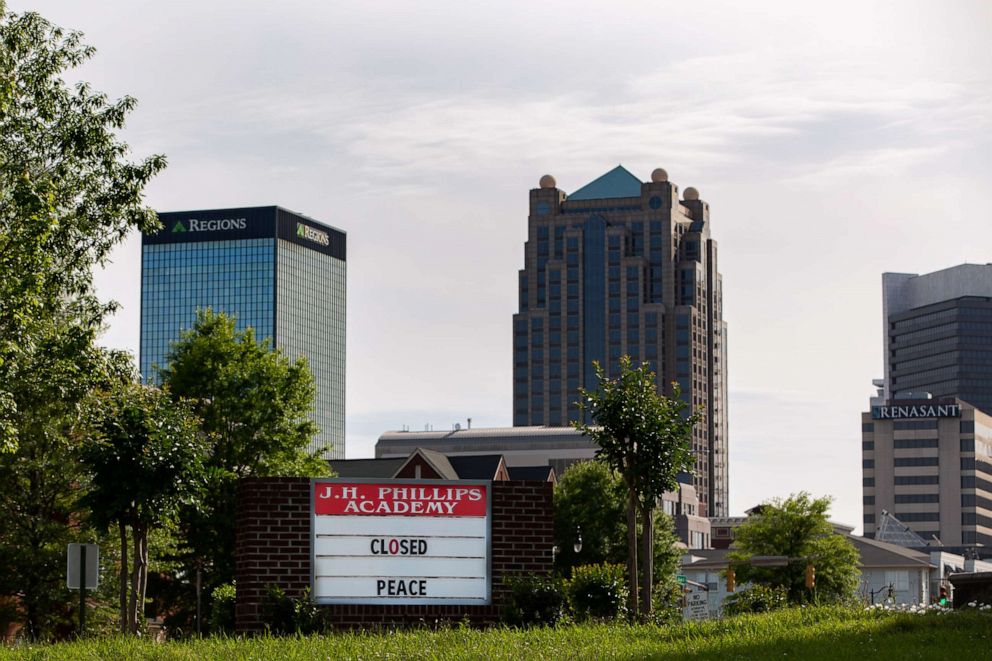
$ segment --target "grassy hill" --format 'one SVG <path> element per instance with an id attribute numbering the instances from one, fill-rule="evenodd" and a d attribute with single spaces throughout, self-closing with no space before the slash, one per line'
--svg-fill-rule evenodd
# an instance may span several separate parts
<path id="1" fill-rule="evenodd" d="M 480 631 L 459 627 L 434 631 L 412 631 L 288 638 L 259 637 L 245 640 L 218 638 L 160 644 L 130 639 L 102 639 L 63 644 L 0 648 L 0 661 L 11 659 L 198 659 L 274 659 L 282 661 L 297 659 L 510 659 L 688 659 L 886 659 L 992 659 L 992 614 L 972 610 L 967 612 L 915 614 L 828 608 L 806 608 L 667 627 L 603 624 L 522 630 L 507 629 Z"/>

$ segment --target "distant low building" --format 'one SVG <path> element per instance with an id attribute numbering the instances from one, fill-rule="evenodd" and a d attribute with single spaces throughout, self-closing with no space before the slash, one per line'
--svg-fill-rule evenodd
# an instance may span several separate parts
<path id="1" fill-rule="evenodd" d="M 859 565 L 861 572 L 859 593 L 865 603 L 880 602 L 888 599 L 897 604 L 910 604 L 929 603 L 931 594 L 931 576 L 938 568 L 931 563 L 928 555 L 898 546 L 848 534 L 844 535 L 858 550 L 860 558 Z M 728 567 L 730 549 L 722 548 L 699 551 L 691 551 L 683 557 L 680 572 L 690 580 L 706 585 L 708 592 L 708 604 L 711 616 L 716 617 L 722 613 L 724 600 L 731 594 L 727 590 L 725 574 Z M 746 590 L 750 584 L 738 583 L 735 592 Z"/>
<path id="2" fill-rule="evenodd" d="M 858 549 L 860 572 L 859 594 L 864 603 L 923 604 L 936 602 L 943 588 L 949 598 L 954 596 L 949 576 L 957 574 L 992 571 L 992 563 L 950 552 L 935 546 L 929 548 L 923 540 L 892 516 L 883 526 L 890 541 L 853 535 L 853 526 L 830 521 L 834 532 L 847 538 Z M 724 601 L 730 594 L 726 589 L 725 573 L 729 564 L 728 559 L 736 528 L 761 511 L 760 505 L 747 511 L 748 517 L 714 517 L 710 519 L 713 532 L 713 549 L 689 551 L 683 558 L 680 572 L 690 580 L 706 586 L 711 617 L 719 616 Z M 747 590 L 748 584 L 739 583 L 735 591 Z M 912 545 L 920 543 L 920 548 L 908 548 L 900 543 Z"/>
<path id="3" fill-rule="evenodd" d="M 712 533 L 712 547 L 716 549 L 728 549 L 734 541 L 736 529 L 748 520 L 749 516 L 760 513 L 764 505 L 758 505 L 745 511 L 748 516 L 728 517 L 710 517 L 709 521 Z M 855 527 L 833 521 L 829 522 L 837 534 L 851 535 Z"/>
<path id="4" fill-rule="evenodd" d="M 392 431 L 381 434 L 374 451 L 378 460 L 393 460 L 408 456 L 414 450 L 428 448 L 449 458 L 477 456 L 498 453 L 503 457 L 510 475 L 527 466 L 527 471 L 539 471 L 538 466 L 543 468 L 543 475 L 547 476 L 549 468 L 557 478 L 571 465 L 581 461 L 594 460 L 599 446 L 580 431 L 571 427 L 554 427 L 542 426 L 499 428 L 459 428 L 437 431 Z M 710 522 L 703 514 L 699 498 L 690 475 L 679 475 L 679 489 L 663 495 L 661 506 L 674 520 L 676 533 L 685 546 L 692 549 L 708 548 L 710 544 Z"/>
<path id="5" fill-rule="evenodd" d="M 380 458 L 407 457 L 415 448 L 428 448 L 446 455 L 476 455 L 498 453 L 504 455 L 508 467 L 547 465 L 553 467 L 559 477 L 571 463 L 595 458 L 598 445 L 579 431 L 570 427 L 555 427 L 534 426 L 530 427 L 490 428 L 457 428 L 444 431 L 393 431 L 382 433 L 375 447 L 375 457 Z"/>
<path id="6" fill-rule="evenodd" d="M 364 479 L 427 479 L 507 481 L 511 480 L 552 482 L 556 481 L 553 469 L 547 466 L 522 466 L 515 469 L 515 475 L 511 475 L 502 454 L 463 456 L 448 456 L 443 453 L 424 448 L 416 448 L 404 458 L 392 458 L 341 460 L 334 460 L 327 462 L 338 477 Z"/>

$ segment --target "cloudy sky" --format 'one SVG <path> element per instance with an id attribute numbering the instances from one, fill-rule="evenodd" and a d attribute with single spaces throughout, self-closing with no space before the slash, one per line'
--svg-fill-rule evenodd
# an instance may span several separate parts
<path id="1" fill-rule="evenodd" d="M 569 193 L 620 163 L 646 181 L 654 167 L 664 167 L 679 187 L 696 186 L 711 206 L 713 236 L 719 241 L 729 335 L 731 511 L 736 514 L 765 499 L 803 490 L 835 496 L 834 519 L 861 525 L 860 415 L 882 370 L 881 272 L 928 272 L 963 262 L 992 262 L 992 4 L 985 1 L 793 2 L 403 2 L 63 0 L 7 0 L 11 11 L 37 10 L 59 25 L 83 31 L 99 53 L 75 75 L 116 97 L 130 93 L 140 101 L 125 134 L 136 156 L 166 153 L 170 167 L 147 188 L 147 203 L 160 210 L 279 204 L 346 230 L 349 240 L 347 434 L 349 458 L 370 456 L 379 433 L 404 426 L 442 429 L 471 416 L 476 427 L 511 424 L 511 316 L 516 309 L 516 273 L 523 263 L 528 193 L 547 172 Z M 132 236 L 99 279 L 100 293 L 124 304 L 104 337 L 105 344 L 137 350 L 139 242 Z"/>

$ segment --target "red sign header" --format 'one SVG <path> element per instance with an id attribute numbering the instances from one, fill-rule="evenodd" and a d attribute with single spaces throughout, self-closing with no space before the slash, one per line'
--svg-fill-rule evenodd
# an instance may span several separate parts
<path id="1" fill-rule="evenodd" d="M 314 506 L 316 515 L 404 516 L 485 517 L 487 513 L 487 486 L 478 484 L 456 485 L 421 485 L 394 483 L 365 483 L 319 482 L 314 485 Z"/>

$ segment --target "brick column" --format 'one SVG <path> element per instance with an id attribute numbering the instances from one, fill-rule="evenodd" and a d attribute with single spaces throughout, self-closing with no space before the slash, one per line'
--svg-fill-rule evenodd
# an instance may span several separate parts
<path id="1" fill-rule="evenodd" d="M 239 481 L 236 521 L 235 569 L 237 590 L 236 607 L 237 631 L 260 631 L 264 629 L 260 616 L 260 604 L 269 585 L 278 585 L 290 595 L 299 597 L 310 584 L 310 513 L 309 478 L 247 478 Z"/>

